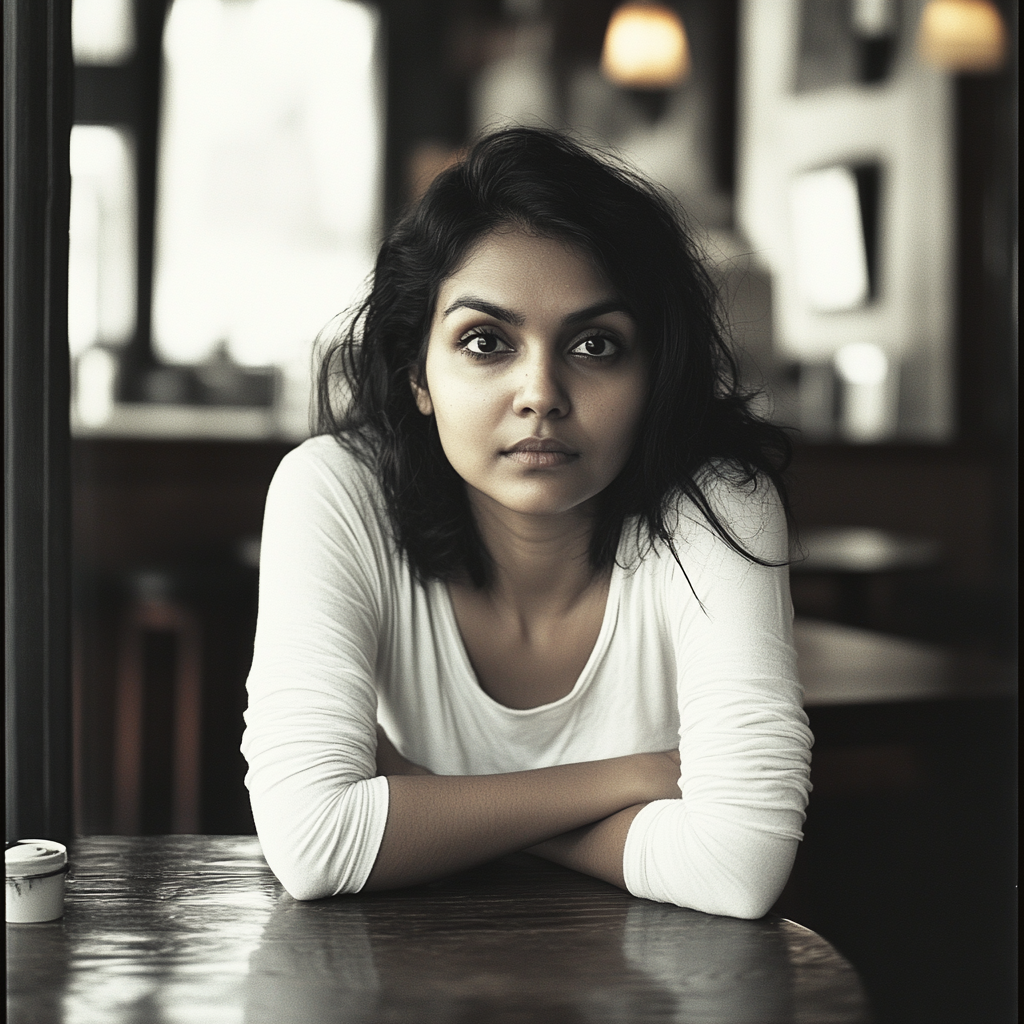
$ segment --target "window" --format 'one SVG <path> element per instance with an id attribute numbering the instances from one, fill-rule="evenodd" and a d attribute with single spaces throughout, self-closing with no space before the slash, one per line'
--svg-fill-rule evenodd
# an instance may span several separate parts
<path id="1" fill-rule="evenodd" d="M 379 229 L 382 118 L 375 58 L 380 21 L 374 8 L 346 0 L 178 0 L 167 6 L 120 0 L 76 0 L 74 21 L 79 84 L 85 84 L 74 136 L 69 325 L 77 371 L 73 422 L 78 432 L 153 433 L 154 410 L 171 431 L 225 433 L 224 407 L 236 406 L 235 437 L 250 432 L 301 437 L 308 428 L 311 347 L 318 332 L 357 298 L 371 267 Z M 200 406 L 190 415 L 183 417 L 170 406 Z"/>

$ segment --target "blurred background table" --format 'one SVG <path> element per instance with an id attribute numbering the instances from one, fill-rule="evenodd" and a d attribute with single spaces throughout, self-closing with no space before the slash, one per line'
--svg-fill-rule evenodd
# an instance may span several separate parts
<path id="1" fill-rule="evenodd" d="M 793 626 L 800 678 L 805 690 L 805 706 L 811 709 L 923 703 L 938 701 L 973 701 L 981 699 L 1015 697 L 1017 689 L 1017 664 L 979 652 L 954 650 L 844 624 L 798 617 Z"/>
<path id="2" fill-rule="evenodd" d="M 834 612 L 841 621 L 860 626 L 872 625 L 873 591 L 877 583 L 920 576 L 938 568 L 941 563 L 941 546 L 931 538 L 866 527 L 842 526 L 801 530 L 791 569 L 795 587 L 799 587 L 807 580 L 821 581 L 835 588 L 837 599 Z"/>
<path id="3" fill-rule="evenodd" d="M 852 1024 L 871 1020 L 855 970 L 824 939 L 798 924 L 772 915 L 755 922 L 716 917 L 634 898 L 609 885 L 521 853 L 425 887 L 301 903 L 288 897 L 267 867 L 255 837 L 94 837 L 79 839 L 72 849 L 66 918 L 50 924 L 8 926 L 8 1018 L 12 1023 L 91 1020 L 145 1022 L 242 1020 L 250 1024 L 306 1024 L 330 1022 L 558 1022 L 716 1022 Z"/>

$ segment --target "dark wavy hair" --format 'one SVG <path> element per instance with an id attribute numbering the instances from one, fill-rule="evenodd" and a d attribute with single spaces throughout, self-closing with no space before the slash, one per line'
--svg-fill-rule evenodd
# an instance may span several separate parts
<path id="1" fill-rule="evenodd" d="M 641 554 L 660 538 L 673 553 L 670 509 L 681 494 L 691 500 L 715 532 L 750 561 L 771 565 L 744 548 L 713 510 L 705 489 L 716 475 L 753 489 L 765 478 L 775 486 L 789 515 L 784 473 L 792 447 L 784 430 L 760 419 L 751 408 L 756 394 L 742 389 L 718 293 L 683 216 L 670 197 L 611 156 L 594 154 L 566 135 L 551 130 L 517 127 L 494 132 L 478 140 L 459 163 L 438 175 L 424 196 L 393 228 L 379 249 L 368 297 L 350 312 L 344 329 L 319 350 L 316 433 L 331 435 L 372 469 L 380 482 L 396 540 L 418 578 L 450 580 L 467 576 L 480 588 L 491 579 L 492 564 L 476 526 L 463 482 L 445 457 L 434 419 L 417 411 L 409 376 L 422 381 L 430 326 L 440 285 L 459 268 L 475 242 L 499 227 L 516 227 L 569 243 L 592 259 L 631 311 L 650 359 L 649 390 L 632 452 L 619 476 L 599 495 L 589 560 L 596 571 L 613 563 L 624 524 L 634 516 Z"/>

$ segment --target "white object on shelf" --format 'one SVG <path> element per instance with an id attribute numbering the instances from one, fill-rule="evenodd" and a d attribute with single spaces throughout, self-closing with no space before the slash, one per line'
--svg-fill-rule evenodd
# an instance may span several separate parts
<path id="1" fill-rule="evenodd" d="M 109 419 L 113 411 L 117 372 L 117 360 L 111 352 L 98 346 L 93 346 L 79 356 L 76 363 L 74 406 L 78 418 L 83 426 L 93 428 L 102 427 Z"/>
<path id="2" fill-rule="evenodd" d="M 840 403 L 840 432 L 848 441 L 864 443 L 883 440 L 894 433 L 897 420 L 897 368 L 892 365 L 881 348 L 869 342 L 854 342 L 838 350 L 834 362 L 842 389 Z"/>

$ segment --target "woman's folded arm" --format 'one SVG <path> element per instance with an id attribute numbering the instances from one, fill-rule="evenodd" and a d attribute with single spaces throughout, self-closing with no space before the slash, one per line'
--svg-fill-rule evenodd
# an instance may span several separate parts
<path id="1" fill-rule="evenodd" d="M 535 845 L 529 852 L 627 889 L 633 895 L 720 915 L 751 919 L 763 916 L 777 900 L 789 876 L 801 834 L 806 773 L 806 739 L 800 729 L 781 723 L 759 741 L 760 750 L 752 753 L 753 770 L 744 778 L 736 771 L 728 781 L 713 775 L 706 787 L 682 784 L 682 799 L 659 799 L 626 808 L 603 819 Z"/>
<path id="2" fill-rule="evenodd" d="M 377 701 L 373 680 L 384 597 L 380 545 L 371 532 L 372 520 L 361 513 L 367 502 L 364 478 L 349 461 L 334 465 L 334 441 L 303 444 L 284 458 L 271 484 L 266 505 L 260 563 L 259 613 L 253 661 L 247 684 L 249 698 L 241 749 L 248 763 L 247 781 L 256 828 L 268 863 L 293 897 L 312 898 L 360 890 L 373 865 L 389 812 L 387 779 L 375 777 Z"/>
<path id="3" fill-rule="evenodd" d="M 259 663 L 249 678 L 250 699 L 242 748 L 250 766 L 246 777 L 255 824 L 267 862 L 290 894 L 303 900 L 359 890 L 371 870 L 387 817 L 389 796 L 387 779 L 375 777 L 374 749 L 375 705 L 354 679 L 348 686 L 316 685 L 310 680 L 289 679 L 283 666 Z"/>
<path id="4" fill-rule="evenodd" d="M 373 870 L 366 881 L 366 889 L 384 889 L 423 882 L 568 833 L 649 800 L 668 799 L 678 795 L 678 763 L 672 752 L 641 754 L 497 775 L 463 776 L 400 775 L 388 777 L 390 796 L 387 822 Z"/>
<path id="5" fill-rule="evenodd" d="M 716 914 L 746 918 L 763 916 L 779 896 L 792 867 L 809 791 L 810 735 L 796 672 L 787 566 L 751 563 L 701 524 L 685 519 L 680 526 L 679 549 L 700 603 L 690 598 L 689 584 L 678 571 L 666 577 L 666 606 L 674 610 L 681 767 L 680 800 L 651 802 L 632 818 L 623 849 L 623 880 L 632 894 Z M 720 482 L 709 495 L 723 521 L 731 524 L 741 543 L 764 561 L 784 563 L 788 556 L 788 536 L 784 513 L 773 489 L 762 483 L 755 490 Z"/>
<path id="6" fill-rule="evenodd" d="M 555 837 L 532 847 L 526 851 L 561 865 L 603 880 L 624 889 L 628 888 L 624 875 L 624 849 L 631 823 L 646 804 L 638 802 L 601 820 Z"/>

